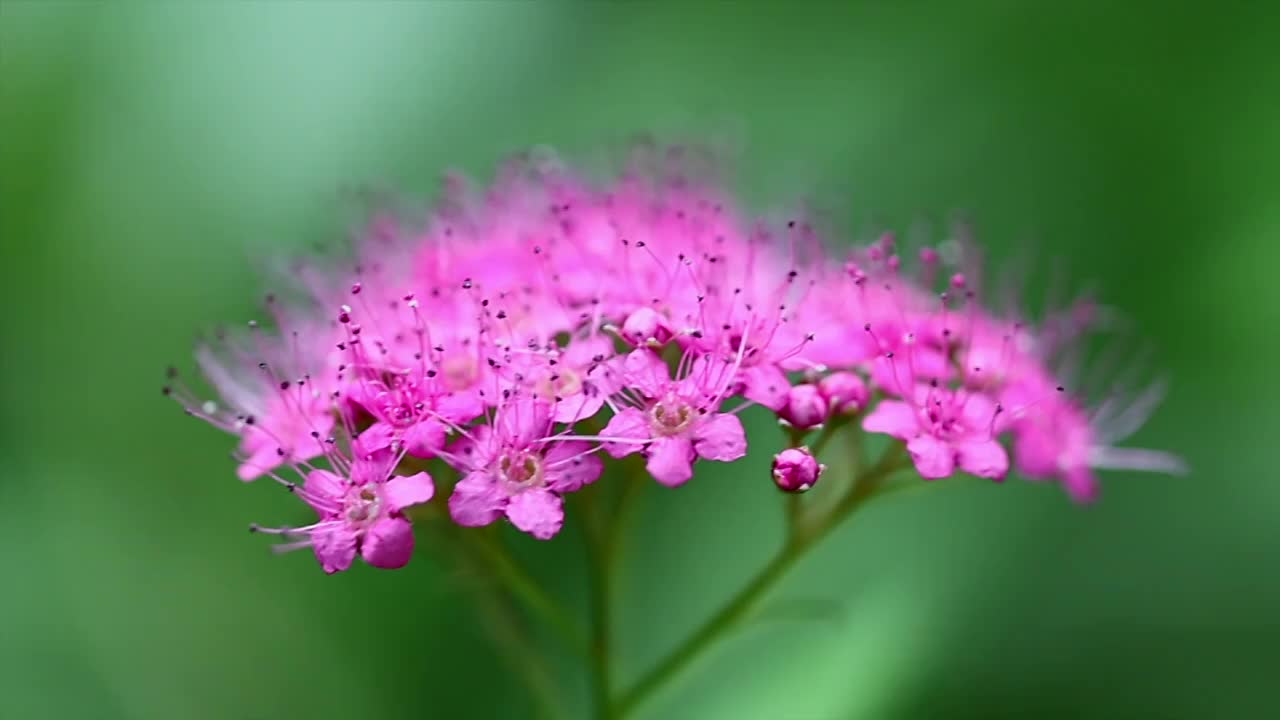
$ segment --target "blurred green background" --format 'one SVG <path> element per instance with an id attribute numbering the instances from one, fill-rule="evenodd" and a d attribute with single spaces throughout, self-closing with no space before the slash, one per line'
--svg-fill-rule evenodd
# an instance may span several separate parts
<path id="1" fill-rule="evenodd" d="M 295 519 L 292 498 L 234 480 L 230 438 L 185 417 L 158 393 L 165 364 L 187 366 L 194 330 L 252 318 L 263 286 L 252 270 L 266 254 L 338 240 L 360 209 L 351 189 L 378 187 L 426 197 L 449 166 L 485 175 L 505 153 L 543 143 L 589 159 L 613 152 L 636 130 L 715 139 L 739 147 L 741 186 L 753 199 L 818 200 L 852 229 L 967 213 L 996 262 L 1030 247 L 1127 313 L 1174 379 L 1166 404 L 1134 443 L 1182 453 L 1195 471 L 1186 478 L 1107 474 L 1103 503 L 1081 510 L 1051 486 L 962 484 L 874 505 L 802 564 L 774 601 L 834 609 L 816 620 L 763 622 L 736 637 L 648 710 L 648 718 L 1276 717 L 1280 644 L 1280 478 L 1276 470 L 1280 230 L 1280 22 L 1269 3 L 1128 7 L 1013 2 L 753 5 L 503 4 L 494 2 L 61 4 L 0 0 L 0 292 L 4 295 L 0 419 L 0 717 L 162 719 L 525 717 L 524 692 L 490 650 L 455 574 L 423 553 L 403 572 L 355 571 L 326 578 L 306 554 L 274 557 L 245 524 Z M 623 574 L 620 668 L 625 678 L 642 671 L 760 562 L 781 529 L 763 441 L 741 465 L 707 472 L 683 491 L 648 493 Z M 581 547 L 571 540 L 519 547 L 554 591 L 580 602 Z M 558 657 L 550 665 L 578 708 L 586 701 L 582 675 Z"/>

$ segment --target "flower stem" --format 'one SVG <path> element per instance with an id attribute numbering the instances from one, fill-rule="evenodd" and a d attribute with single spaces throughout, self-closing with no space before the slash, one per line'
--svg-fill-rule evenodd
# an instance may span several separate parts
<path id="1" fill-rule="evenodd" d="M 598 720 L 609 720 L 613 718 L 611 698 L 612 687 L 610 634 L 611 624 L 610 601 L 610 570 L 605 559 L 606 548 L 600 547 L 597 540 L 588 539 L 587 546 L 590 581 L 589 586 L 589 602 L 591 617 L 591 626 L 589 652 L 592 669 L 592 700 Z"/>
<path id="2" fill-rule="evenodd" d="M 753 610 L 763 598 L 804 554 L 836 526 L 876 493 L 885 479 L 902 466 L 902 456 L 897 446 L 890 448 L 877 464 L 860 477 L 852 490 L 836 504 L 834 508 L 810 527 L 794 527 L 784 543 L 767 564 L 714 615 L 620 698 L 614 718 L 624 718 L 680 674 Z"/>
<path id="3" fill-rule="evenodd" d="M 480 604 L 487 617 L 491 635 L 513 673 L 522 678 L 529 691 L 539 716 L 545 720 L 558 720 L 568 717 L 561 703 L 555 686 L 546 672 L 545 661 L 532 646 L 517 615 L 501 595 L 490 593 L 480 593 Z"/>
<path id="4" fill-rule="evenodd" d="M 497 577 L 511 592 L 558 631 L 565 643 L 575 652 L 585 655 L 586 647 L 580 627 L 557 600 L 545 592 L 523 567 L 518 564 L 505 547 L 488 533 L 481 531 L 472 534 L 476 539 L 475 545 Z"/>
<path id="5" fill-rule="evenodd" d="M 537 716 L 545 720 L 561 720 L 568 717 L 556 687 L 546 670 L 546 663 L 530 640 L 527 629 L 507 594 L 482 581 L 486 564 L 474 545 L 464 540 L 452 525 L 446 525 L 440 534 L 446 542 L 453 544 L 456 550 L 453 556 L 458 563 L 470 570 L 469 575 L 484 622 L 497 650 L 509 667 L 511 672 L 522 680 L 528 690 Z"/>
<path id="6" fill-rule="evenodd" d="M 602 490 L 594 489 L 584 497 L 588 510 L 584 518 L 590 580 L 589 597 L 592 621 L 589 652 L 592 663 L 592 696 L 597 718 L 601 720 L 614 720 L 611 632 L 612 624 L 611 606 L 616 568 L 626 526 L 639 491 L 644 486 L 643 465 L 632 465 L 624 479 L 621 489 L 607 517 L 603 517 L 598 504 Z"/>

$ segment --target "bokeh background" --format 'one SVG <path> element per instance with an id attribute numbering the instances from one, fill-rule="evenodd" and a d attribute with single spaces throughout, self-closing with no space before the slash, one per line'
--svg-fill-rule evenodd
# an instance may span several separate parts
<path id="1" fill-rule="evenodd" d="M 1280 172 L 1280 21 L 1267 3 L 1153 4 L 991 2 L 838 4 L 507 4 L 492 2 L 65 4 L 0 0 L 0 215 L 3 372 L 0 376 L 0 717 L 158 719 L 527 717 L 524 692 L 489 648 L 454 572 L 423 553 L 407 570 L 324 576 L 306 554 L 274 557 L 246 523 L 290 521 L 298 510 L 276 491 L 234 480 L 230 439 L 184 416 L 158 393 L 166 363 L 187 366 L 194 331 L 256 316 L 259 257 L 339 240 L 359 212 L 362 187 L 429 198 L 443 169 L 457 166 L 484 177 L 505 153 L 542 143 L 586 159 L 615 151 L 636 130 L 713 139 L 736 149 L 741 189 L 757 202 L 817 201 L 849 229 L 969 216 L 996 263 L 1030 254 L 1041 269 L 1026 280 L 1034 297 L 1052 268 L 1095 288 L 1148 338 L 1174 381 L 1166 404 L 1134 442 L 1182 453 L 1195 470 L 1184 479 L 1110 473 L 1099 505 L 1078 509 L 1052 486 L 964 484 L 888 500 L 868 510 L 801 565 L 772 604 L 825 610 L 753 625 L 647 709 L 649 718 L 1162 717 L 1275 718 L 1280 651 L 1280 480 L 1277 469 Z M 619 623 L 623 677 L 640 673 L 756 566 L 781 530 L 763 442 L 739 465 L 707 472 L 683 491 L 648 493 L 625 564 Z M 555 592 L 579 603 L 582 547 L 571 541 L 519 547 Z M 585 708 L 583 675 L 557 655 L 547 661 L 575 708 Z"/>

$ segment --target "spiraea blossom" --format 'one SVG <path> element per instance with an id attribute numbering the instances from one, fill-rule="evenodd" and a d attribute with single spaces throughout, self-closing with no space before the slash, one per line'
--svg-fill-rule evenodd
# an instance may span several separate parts
<path id="1" fill-rule="evenodd" d="M 300 262 L 286 282 L 290 293 L 267 303 L 273 318 L 242 332 L 221 333 L 196 351 L 199 366 L 218 399 L 204 400 L 174 379 L 167 388 L 194 415 L 238 437 L 238 474 L 245 482 L 267 477 L 294 492 L 318 517 L 310 525 L 258 530 L 281 535 L 284 548 L 310 547 L 326 572 L 344 571 L 358 555 L 375 567 L 401 567 L 413 551 L 412 506 L 429 502 L 448 510 L 437 514 L 467 528 L 505 521 L 539 540 L 556 537 L 584 486 L 610 482 L 609 468 L 629 463 L 668 488 L 695 481 L 702 464 L 737 462 L 749 454 L 742 417 L 771 414 L 786 431 L 753 440 L 777 455 L 744 472 L 792 493 L 806 489 L 825 471 L 819 451 L 872 433 L 903 449 L 920 477 L 933 480 L 964 473 L 999 481 L 1011 473 L 1059 482 L 1078 501 L 1098 497 L 1098 467 L 1177 471 L 1177 460 L 1161 453 L 1112 447 L 1150 415 L 1158 394 L 1091 396 L 1075 383 L 1068 359 L 1098 318 L 1083 302 L 1042 323 L 984 307 L 982 288 L 961 243 L 903 250 L 890 234 L 863 246 L 821 234 L 806 218 L 753 219 L 739 209 L 704 155 L 687 149 L 640 149 L 618 177 L 598 183 L 543 157 L 520 157 L 505 165 L 487 189 L 448 177 L 437 208 L 424 223 L 380 213 L 356 234 L 353 256 L 338 265 Z"/>

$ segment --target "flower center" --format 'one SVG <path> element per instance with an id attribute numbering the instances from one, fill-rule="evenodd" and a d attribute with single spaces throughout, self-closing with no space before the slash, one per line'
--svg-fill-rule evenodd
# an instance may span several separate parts
<path id="1" fill-rule="evenodd" d="M 536 387 L 537 395 L 549 401 L 553 401 L 558 398 L 567 398 L 583 392 L 583 384 L 581 376 L 574 370 L 567 368 L 559 368 L 555 373 L 545 376 L 538 381 Z"/>
<path id="2" fill-rule="evenodd" d="M 963 435 L 966 429 L 959 409 L 954 403 L 945 400 L 939 401 L 930 400 L 921 410 L 925 423 L 936 437 L 945 438 L 955 435 Z"/>
<path id="3" fill-rule="evenodd" d="M 469 388 L 479 379 L 479 368 L 475 359 L 469 355 L 454 355 L 444 359 L 441 365 L 443 385 L 450 391 L 457 391 Z"/>
<path id="4" fill-rule="evenodd" d="M 669 394 L 654 404 L 649 413 L 651 426 L 656 434 L 667 436 L 680 434 L 689 428 L 696 415 L 695 411 L 687 402 L 680 398 Z"/>
<path id="5" fill-rule="evenodd" d="M 377 519 L 380 513 L 381 499 L 376 490 L 368 486 L 349 491 L 345 499 L 345 515 L 348 522 L 360 526 L 367 526 Z"/>
<path id="6" fill-rule="evenodd" d="M 542 459 L 539 455 L 525 451 L 504 453 L 499 459 L 498 466 L 498 473 L 503 485 L 513 492 L 528 488 L 542 485 L 544 481 L 544 472 Z"/>

